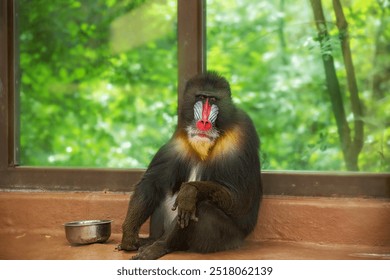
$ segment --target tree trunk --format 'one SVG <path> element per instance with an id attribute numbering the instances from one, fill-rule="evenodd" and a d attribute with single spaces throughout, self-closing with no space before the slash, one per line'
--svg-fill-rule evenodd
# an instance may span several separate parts
<path id="1" fill-rule="evenodd" d="M 347 81 L 350 94 L 350 100 L 351 104 L 352 112 L 354 116 L 354 133 L 351 145 L 348 151 L 348 156 L 351 162 L 356 162 L 356 171 L 358 168 L 358 157 L 363 147 L 364 139 L 364 127 L 362 105 L 359 95 L 355 73 L 350 46 L 349 39 L 348 24 L 344 15 L 340 0 L 333 0 L 333 7 L 335 12 L 336 18 L 336 24 L 338 28 L 345 68 L 347 77 Z"/>
<path id="2" fill-rule="evenodd" d="M 325 71 L 326 82 L 334 116 L 335 116 L 341 147 L 346 165 L 347 170 L 353 171 L 358 170 L 358 165 L 357 158 L 350 155 L 351 139 L 351 134 L 346 117 L 342 95 L 338 79 L 335 68 L 334 61 L 332 54 L 332 48 L 324 14 L 321 0 L 310 0 L 318 33 L 318 38 L 320 43 L 323 63 Z"/>

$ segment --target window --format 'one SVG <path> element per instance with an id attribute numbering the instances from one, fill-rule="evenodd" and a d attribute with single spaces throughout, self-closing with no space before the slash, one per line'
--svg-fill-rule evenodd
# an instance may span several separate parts
<path id="1" fill-rule="evenodd" d="M 169 131 L 175 122 L 174 115 L 176 108 L 176 103 L 173 99 L 177 98 L 179 107 L 182 101 L 181 93 L 186 80 L 193 75 L 206 69 L 206 56 L 208 69 L 215 69 L 227 75 L 232 84 L 234 95 L 244 91 L 245 97 L 236 100 L 240 106 L 250 107 L 252 116 L 267 116 L 266 112 L 259 112 L 263 103 L 271 104 L 271 108 L 265 109 L 275 113 L 267 118 L 270 122 L 259 119 L 254 121 L 260 126 L 260 130 L 263 140 L 263 161 L 267 167 L 275 169 L 288 168 L 288 165 L 277 165 L 281 159 L 286 158 L 281 155 L 279 159 L 271 158 L 271 154 L 265 147 L 269 146 L 270 141 L 280 141 L 284 147 L 289 148 L 288 140 L 294 132 L 300 133 L 299 127 L 287 128 L 288 135 L 282 133 L 279 139 L 267 140 L 267 129 L 274 129 L 266 126 L 271 123 L 283 129 L 288 123 L 277 123 L 277 118 L 281 113 L 282 107 L 288 113 L 293 113 L 292 105 L 288 103 L 288 98 L 296 95 L 302 84 L 306 85 L 308 80 L 301 78 L 296 72 L 292 72 L 286 88 L 292 88 L 295 94 L 290 93 L 279 84 L 277 88 L 273 89 L 273 85 L 283 78 L 288 78 L 288 70 L 278 71 L 274 62 L 270 66 L 264 62 L 284 60 L 272 52 L 272 41 L 259 45 L 253 44 L 257 37 L 246 45 L 233 37 L 228 37 L 234 41 L 226 40 L 225 36 L 232 36 L 238 32 L 243 36 L 258 36 L 258 30 L 253 31 L 253 27 L 267 26 L 267 22 L 261 25 L 253 23 L 244 6 L 235 6 L 234 3 L 245 3 L 249 9 L 251 3 L 259 6 L 258 1 L 227 1 L 223 8 L 219 7 L 218 1 L 197 1 L 177 0 L 177 26 L 175 16 L 167 21 L 177 28 L 177 37 L 169 31 L 171 37 L 167 42 L 162 39 L 155 40 L 133 53 L 135 46 L 130 49 L 128 41 L 120 39 L 124 44 L 117 47 L 124 48 L 118 53 L 112 53 L 109 45 L 94 40 L 101 37 L 107 42 L 107 29 L 100 30 L 98 26 L 94 26 L 93 19 L 74 25 L 73 20 L 68 23 L 67 32 L 73 32 L 82 34 L 80 44 L 74 42 L 74 54 L 69 50 L 63 50 L 65 55 L 69 55 L 70 61 L 64 61 L 58 68 L 53 60 L 46 62 L 46 70 L 39 69 L 42 65 L 35 64 L 42 73 L 49 72 L 51 79 L 50 83 L 42 83 L 42 87 L 47 87 L 51 84 L 50 92 L 69 94 L 68 90 L 76 83 L 78 88 L 72 91 L 71 95 L 73 100 L 59 101 L 49 94 L 41 105 L 46 104 L 39 108 L 28 108 L 29 101 L 37 107 L 36 100 L 29 100 L 25 95 L 31 86 L 32 78 L 22 71 L 31 66 L 28 57 L 23 57 L 24 52 L 37 55 L 48 51 L 50 44 L 58 45 L 52 53 L 58 55 L 57 49 L 62 43 L 48 42 L 47 46 L 40 44 L 36 52 L 20 47 L 21 41 L 28 40 L 31 35 L 22 31 L 23 23 L 18 18 L 16 1 L 2 1 L 1 12 L 0 54 L 1 58 L 1 88 L 0 135 L 1 139 L 0 156 L 0 187 L 7 189 L 78 190 L 95 190 L 128 191 L 143 173 L 143 169 L 111 169 L 105 167 L 122 167 L 128 164 L 126 156 L 122 163 L 109 164 L 110 157 L 96 163 L 95 158 L 90 162 L 76 161 L 73 168 L 60 162 L 67 157 L 73 160 L 72 155 L 80 146 L 80 142 L 66 143 L 56 155 L 51 145 L 49 150 L 52 154 L 44 155 L 47 165 L 62 165 L 62 168 L 37 166 L 34 167 L 23 165 L 23 159 L 27 159 L 26 164 L 30 156 L 21 150 L 19 163 L 18 148 L 18 124 L 20 119 L 21 135 L 24 129 L 34 129 L 27 127 L 31 118 L 37 118 L 36 111 L 47 110 L 53 118 L 49 122 L 56 122 L 54 115 L 61 120 L 61 116 L 71 120 L 73 116 L 92 114 L 94 121 L 86 126 L 76 118 L 72 119 L 78 132 L 67 131 L 71 135 L 70 140 L 75 141 L 87 132 L 84 128 L 98 129 L 97 134 L 102 133 L 101 141 L 113 141 L 111 133 L 117 133 L 122 138 L 121 131 L 131 134 L 124 120 L 131 120 L 133 112 L 121 112 L 117 110 L 118 116 L 106 115 L 106 110 L 112 102 L 121 104 L 120 108 L 127 108 L 131 102 L 124 101 L 120 98 L 131 98 L 130 95 L 116 96 L 117 90 L 126 91 L 126 81 L 114 79 L 126 79 L 127 75 L 122 75 L 121 70 L 125 72 L 140 67 L 141 56 L 134 60 L 129 59 L 130 55 L 142 54 L 155 55 L 161 50 L 166 52 L 168 59 L 175 61 L 175 41 L 177 38 L 177 66 L 173 61 L 166 72 L 156 66 L 159 71 L 156 77 L 146 75 L 138 77 L 145 82 L 139 84 L 142 89 L 136 92 L 144 92 L 155 85 L 155 81 L 165 77 L 158 87 L 158 91 L 170 89 L 167 95 L 161 94 L 159 101 L 169 109 L 150 108 L 152 116 L 161 113 L 159 117 L 169 119 L 169 125 L 163 127 Z M 382 173 L 387 170 L 382 168 L 381 173 L 343 173 L 267 171 L 263 172 L 263 177 L 266 194 L 305 195 L 332 195 L 353 196 L 360 195 L 378 197 L 387 197 L 390 192 L 389 179 L 389 173 Z M 130 1 L 139 6 L 114 5 L 114 1 L 91 1 L 92 5 L 99 4 L 109 6 L 115 11 L 113 17 L 104 19 L 114 23 L 116 19 L 130 20 L 131 13 L 145 5 L 169 3 L 175 7 L 176 1 Z M 102 49 L 106 52 L 105 60 L 105 67 L 93 63 L 93 48 Z M 310 145 L 321 145 L 321 129 L 312 134 L 317 137 L 307 142 L 303 141 L 300 152 L 306 149 L 310 152 Z M 263 1 L 261 5 L 271 5 L 277 18 L 267 18 L 259 11 L 260 17 L 255 20 L 273 20 L 280 24 L 280 15 L 273 1 Z M 40 9 L 36 9 L 30 16 L 41 17 L 40 11 L 53 12 L 58 8 L 55 4 L 40 1 L 46 5 Z M 66 8 L 60 6 L 60 12 L 68 13 L 77 19 L 77 15 L 72 14 L 72 9 L 83 9 L 77 1 L 69 1 L 72 5 Z M 235 57 L 237 49 L 231 47 L 247 48 L 261 47 L 264 49 L 255 50 L 246 56 Z M 134 143 L 120 138 L 114 149 L 119 149 L 126 150 Z M 179 95 L 168 95 L 177 90 L 171 86 L 172 79 L 176 79 L 170 70 L 178 68 L 177 89 Z M 74 67 L 88 55 L 92 57 L 87 69 Z M 235 67 L 236 63 L 232 59 L 249 59 L 254 57 L 258 59 L 258 63 L 254 63 L 255 59 L 248 61 L 240 61 L 247 69 Z M 299 100 L 296 104 L 300 105 L 303 101 L 308 102 L 317 98 L 325 104 L 325 97 L 320 94 L 316 96 L 308 96 L 309 100 Z M 22 149 L 30 144 L 30 140 L 22 136 L 20 145 Z M 206 5 L 209 10 L 208 19 L 207 35 L 209 39 L 206 47 Z M 119 125 L 108 123 L 106 117 L 119 119 Z M 148 161 L 137 160 L 133 167 L 144 166 Z M 290 63 L 294 62 L 293 50 L 288 50 L 290 56 L 286 58 Z M 241 18 L 246 18 L 246 21 L 231 17 L 237 9 Z M 260 72 L 269 72 L 270 77 L 265 75 L 258 79 L 257 73 L 253 69 Z M 322 81 L 309 86 L 315 89 L 325 85 Z M 61 106 L 68 108 L 60 116 L 56 115 Z M 238 29 L 243 28 L 242 24 L 248 24 L 248 34 Z M 84 46 L 87 54 L 77 51 L 80 45 Z M 16 68 L 18 56 L 20 60 L 21 72 Z M 152 149 L 146 149 L 146 158 L 152 154 Z M 168 4 L 169 11 L 174 14 L 176 9 Z M 145 141 L 151 141 L 152 135 L 145 135 Z M 220 60 L 216 59 L 215 51 L 220 51 Z M 153 133 L 153 128 L 145 128 L 146 133 Z M 112 147 L 108 143 L 106 151 L 112 152 Z M 135 130 L 142 121 L 138 121 L 134 123 Z M 296 125 L 305 120 L 294 119 Z M 42 140 L 43 153 L 46 152 L 44 146 L 46 140 Z M 90 107 L 81 107 L 91 100 Z M 164 133 L 158 136 L 169 137 L 170 133 Z M 158 142 L 153 142 L 154 149 L 158 149 Z M 158 50 L 148 53 L 150 49 L 156 48 L 158 43 Z M 18 99 L 17 91 L 21 91 L 21 100 Z M 78 103 L 73 105 L 66 102 L 74 102 L 75 98 Z M 258 97 L 254 96 L 259 89 L 261 93 Z M 87 145 L 86 139 L 82 139 L 83 145 Z M 292 120 L 291 115 L 283 121 Z M 88 33 L 98 37 L 87 37 Z M 31 157 L 30 162 L 34 163 L 35 158 Z M 118 75 L 109 71 L 119 71 Z M 142 95 L 142 100 L 149 97 Z M 84 168 L 92 166 L 101 168 Z M 315 170 L 323 169 L 316 166 Z M 220 10 L 220 16 L 215 12 Z M 38 74 L 34 79 L 40 79 Z M 294 159 L 294 164 L 300 161 Z M 259 97 L 261 102 L 255 101 Z M 91 43 L 92 50 L 88 49 Z M 119 150 L 117 155 L 122 156 Z M 258 67 L 250 69 L 253 65 Z M 313 44 L 313 49 L 318 45 Z M 315 54 L 310 54 L 311 59 Z M 310 161 L 303 164 L 309 165 Z M 245 79 L 253 81 L 249 83 Z M 249 85 L 255 85 L 252 89 Z M 266 89 L 272 89 L 271 93 Z M 305 98 L 302 94 L 299 98 Z M 77 110 L 73 106 L 79 106 Z M 48 133 L 42 130 L 42 134 Z M 163 137 L 159 141 L 164 142 Z M 62 19 L 60 14 L 58 20 Z M 110 12 L 104 15 L 109 16 Z M 115 25 L 110 26 L 115 29 Z M 17 73 L 21 73 L 20 78 Z"/>
<path id="2" fill-rule="evenodd" d="M 16 23 L 17 28 L 16 37 L 19 53 L 19 66 L 17 79 L 20 95 L 20 147 L 19 164 L 23 166 L 60 166 L 122 168 L 133 168 L 146 167 L 158 148 L 169 139 L 176 123 L 177 90 L 176 1 L 109 1 L 105 0 L 93 1 L 35 1 L 18 0 Z"/>
<path id="3" fill-rule="evenodd" d="M 250 0 L 222 1 L 208 0 L 207 5 L 207 67 L 218 71 L 229 77 L 237 103 L 250 114 L 262 136 L 263 168 L 274 170 L 347 171 L 390 172 L 390 80 L 384 77 L 389 69 L 389 52 L 384 49 L 390 44 L 390 34 L 386 28 L 389 18 L 385 2 L 360 0 L 344 1 L 340 10 L 330 1 L 276 1 L 256 1 Z M 316 21 L 323 25 L 322 40 L 316 27 Z M 314 16 L 313 8 L 325 15 L 324 20 Z M 349 50 L 352 54 L 351 61 L 347 60 Z M 341 24 L 345 16 L 346 25 Z"/>

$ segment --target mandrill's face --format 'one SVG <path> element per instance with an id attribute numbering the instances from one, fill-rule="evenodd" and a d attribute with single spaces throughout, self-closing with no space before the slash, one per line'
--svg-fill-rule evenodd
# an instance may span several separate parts
<path id="1" fill-rule="evenodd" d="M 192 147 L 198 154 L 203 161 L 206 158 L 217 140 L 223 133 L 226 128 L 224 124 L 229 123 L 229 115 L 232 115 L 232 110 L 228 109 L 233 107 L 231 103 L 230 88 L 226 80 L 222 79 L 218 76 L 211 74 L 207 74 L 196 78 L 189 81 L 184 95 L 185 100 L 181 117 L 184 122 L 184 128 L 187 133 L 188 141 Z"/>
<path id="2" fill-rule="evenodd" d="M 194 118 L 191 124 L 187 126 L 186 130 L 188 134 L 188 137 L 191 142 L 200 142 L 207 143 L 212 145 L 216 139 L 219 135 L 218 129 L 217 129 L 215 124 L 217 119 L 219 110 L 216 104 L 216 98 L 212 96 L 206 95 L 206 93 L 202 93 L 197 95 L 195 99 L 195 103 L 193 107 L 193 112 Z"/>

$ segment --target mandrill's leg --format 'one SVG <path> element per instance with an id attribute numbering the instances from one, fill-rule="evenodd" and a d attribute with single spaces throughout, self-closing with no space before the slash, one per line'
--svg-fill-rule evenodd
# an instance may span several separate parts
<path id="1" fill-rule="evenodd" d="M 239 247 L 243 242 L 245 235 L 238 228 L 231 219 L 231 218 L 213 204 L 208 201 L 199 202 L 197 208 L 198 222 L 191 222 L 186 230 L 187 232 L 187 236 L 188 250 L 190 251 L 204 253 L 222 251 Z"/>
<path id="2" fill-rule="evenodd" d="M 177 224 L 177 217 L 171 224 L 169 231 L 164 234 L 161 238 L 151 244 L 140 247 L 136 255 L 131 258 L 134 260 L 150 260 L 157 259 L 173 251 L 180 250 L 186 250 L 188 247 L 185 242 L 185 235 L 180 232 L 180 228 Z"/>
<path id="3" fill-rule="evenodd" d="M 138 253 L 132 259 L 157 259 L 171 252 L 188 250 L 194 252 L 205 253 L 221 251 L 236 248 L 240 246 L 244 238 L 244 234 L 240 231 L 228 216 L 222 211 L 209 202 L 205 201 L 198 203 L 197 210 L 198 221 L 191 220 L 188 226 L 183 229 L 175 220 L 172 226 L 171 232 L 161 238 L 149 246 L 145 246 L 139 249 Z"/>

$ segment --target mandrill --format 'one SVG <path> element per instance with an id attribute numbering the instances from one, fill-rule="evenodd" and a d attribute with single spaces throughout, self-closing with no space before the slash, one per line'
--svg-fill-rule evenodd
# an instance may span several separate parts
<path id="1" fill-rule="evenodd" d="M 226 79 L 213 72 L 208 72 L 194 77 L 187 82 L 184 93 L 184 101 L 179 114 L 179 125 L 172 137 L 155 155 L 141 180 L 137 185 L 129 203 L 127 215 L 122 225 L 123 235 L 119 250 L 139 250 L 133 259 L 157 259 L 173 251 L 188 251 L 204 253 L 220 251 L 239 247 L 243 240 L 255 227 L 262 195 L 262 189 L 258 151 L 259 147 L 259 140 L 252 122 L 248 115 L 233 104 L 229 84 Z M 139 238 L 140 227 L 150 217 L 150 238 Z"/>

